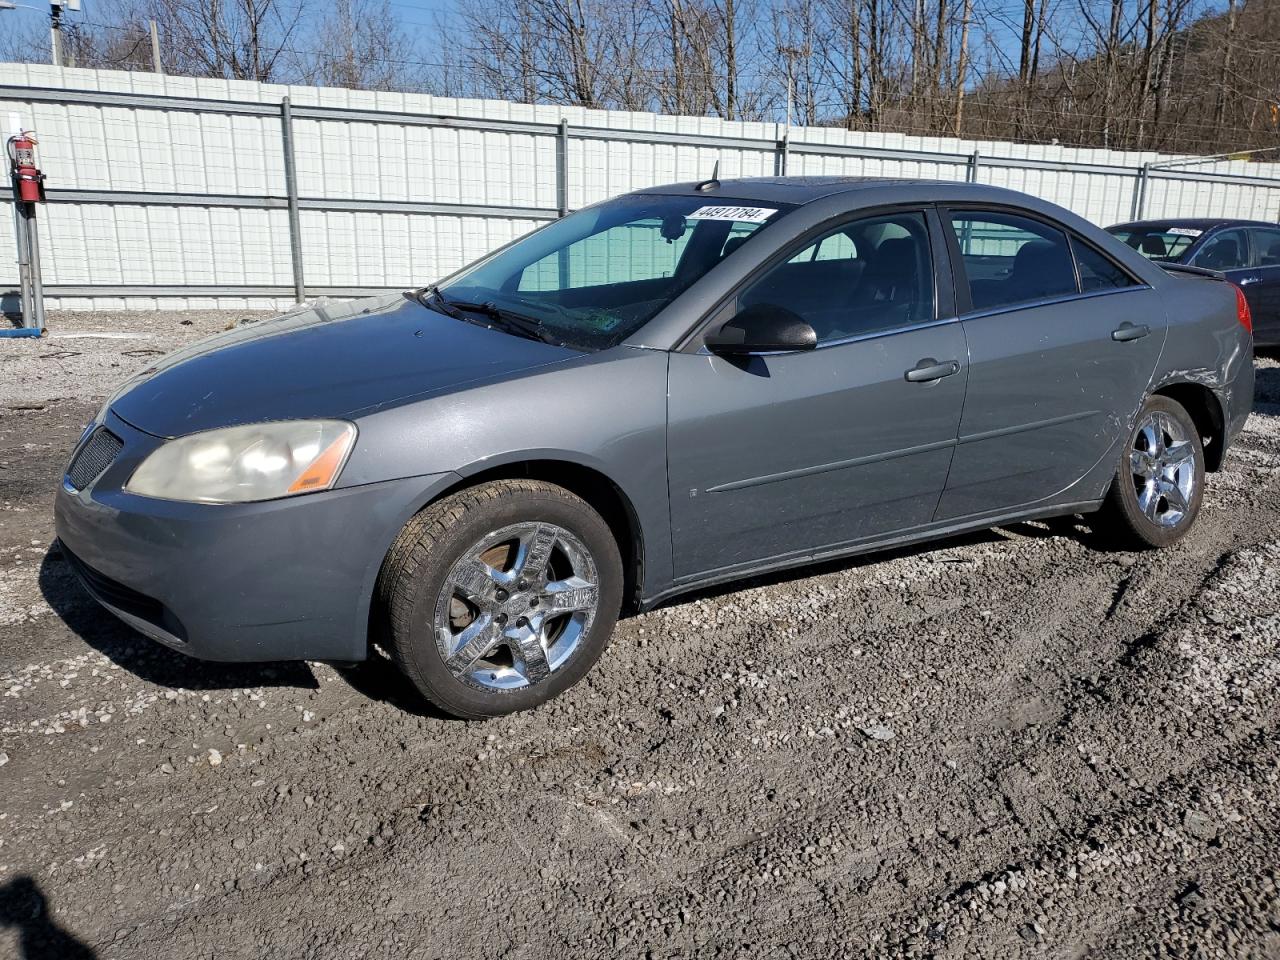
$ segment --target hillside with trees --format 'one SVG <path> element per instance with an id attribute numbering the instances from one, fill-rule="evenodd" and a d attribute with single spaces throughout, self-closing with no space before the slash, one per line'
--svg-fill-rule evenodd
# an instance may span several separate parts
<path id="1" fill-rule="evenodd" d="M 1223 152 L 1280 145 L 1280 0 L 1124 0 L 640 0 L 625 5 L 607 0 L 459 0 L 447 17 L 383 0 L 137 0 L 111 4 L 86 0 L 84 14 L 68 17 L 66 49 L 78 66 L 152 70 L 149 21 L 157 22 L 162 67 L 169 73 L 431 93 L 767 121 L 910 133 L 1201 153 Z M 48 61 L 47 27 L 32 18 L 0 44 L 0 56 L 10 60 Z"/>

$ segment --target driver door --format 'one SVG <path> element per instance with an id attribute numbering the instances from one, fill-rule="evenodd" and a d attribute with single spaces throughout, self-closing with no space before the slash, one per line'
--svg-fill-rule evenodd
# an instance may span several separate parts
<path id="1" fill-rule="evenodd" d="M 935 264 L 947 265 L 938 222 L 933 212 L 909 211 L 855 218 L 787 250 L 713 315 L 711 330 L 747 306 L 771 302 L 799 314 L 815 328 L 819 343 L 812 351 L 734 358 L 715 356 L 704 347 L 670 355 L 668 413 L 668 469 L 675 571 L 678 582 L 818 554 L 930 523 L 944 486 L 958 430 L 967 374 L 964 334 L 951 306 L 949 270 L 939 285 Z"/>

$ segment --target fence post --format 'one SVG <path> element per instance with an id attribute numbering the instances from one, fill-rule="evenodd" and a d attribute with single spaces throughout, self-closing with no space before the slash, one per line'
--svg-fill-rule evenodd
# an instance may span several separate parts
<path id="1" fill-rule="evenodd" d="M 569 214 L 569 125 L 567 119 L 561 118 L 557 137 L 556 156 L 557 202 L 559 216 L 563 218 Z M 562 291 L 570 286 L 571 274 L 571 266 L 567 247 L 562 247 L 557 254 L 557 270 L 559 287 Z"/>
<path id="2" fill-rule="evenodd" d="M 293 280 L 296 302 L 303 303 L 306 299 L 306 292 L 304 280 L 297 182 L 291 103 L 290 98 L 286 96 L 281 100 L 282 142 L 287 198 Z"/>
<path id="3" fill-rule="evenodd" d="M 1150 176 L 1151 162 L 1146 162 L 1139 168 L 1135 185 L 1134 196 L 1131 211 L 1131 220 L 1141 220 L 1145 213 L 1147 188 Z"/>
<path id="4" fill-rule="evenodd" d="M 789 141 L 789 128 L 783 134 L 776 147 L 776 161 L 778 168 L 778 175 L 784 177 L 788 175 L 790 150 Z"/>
<path id="5" fill-rule="evenodd" d="M 29 283 L 31 292 L 32 312 L 30 317 L 24 316 L 24 324 L 29 327 L 43 331 L 45 324 L 45 313 L 43 285 L 37 227 L 36 205 L 31 203 L 18 203 L 25 208 L 25 231 L 28 247 Z M 15 203 L 17 200 L 17 193 L 15 189 Z"/>
<path id="6" fill-rule="evenodd" d="M 14 225 L 17 253 L 17 262 L 19 275 L 20 309 L 23 327 L 33 326 L 33 312 L 29 255 L 29 247 L 27 239 L 25 219 L 22 210 L 22 204 L 15 185 L 13 201 Z"/>
<path id="7" fill-rule="evenodd" d="M 980 165 L 980 151 L 974 150 L 970 155 L 967 166 L 967 182 L 975 184 L 978 180 L 978 176 Z"/>
<path id="8" fill-rule="evenodd" d="M 556 155 L 557 203 L 560 218 L 566 216 L 569 212 L 569 124 L 567 119 L 561 118 L 559 125 Z"/>

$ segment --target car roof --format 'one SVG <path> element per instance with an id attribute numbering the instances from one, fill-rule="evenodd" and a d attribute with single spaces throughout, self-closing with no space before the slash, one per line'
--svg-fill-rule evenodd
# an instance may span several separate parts
<path id="1" fill-rule="evenodd" d="M 1275 228 L 1280 225 L 1274 222 L 1246 219 L 1222 218 L 1176 218 L 1136 221 L 1117 224 L 1107 227 L 1109 231 L 1125 229 L 1132 230 L 1136 229 L 1162 231 L 1172 227 L 1182 227 L 1203 230 L 1207 230 L 1220 226 L 1259 226 Z"/>
<path id="2" fill-rule="evenodd" d="M 801 205 L 837 194 L 876 190 L 897 186 L 904 188 L 926 188 L 936 193 L 938 200 L 984 200 L 1007 203 L 1014 199 L 1021 202 L 1029 198 L 998 187 L 954 181 L 919 178 L 895 178 L 848 176 L 791 176 L 782 177 L 721 178 L 709 189 L 699 189 L 699 185 L 709 181 L 694 181 L 646 188 L 635 192 L 645 194 L 693 195 Z"/>

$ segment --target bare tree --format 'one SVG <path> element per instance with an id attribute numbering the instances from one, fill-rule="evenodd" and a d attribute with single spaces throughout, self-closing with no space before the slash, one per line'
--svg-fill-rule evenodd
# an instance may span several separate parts
<path id="1" fill-rule="evenodd" d="M 299 57 L 299 68 L 308 81 L 321 85 L 376 90 L 411 90 L 422 85 L 422 73 L 416 60 L 414 45 L 387 0 L 330 0 L 330 6 L 317 25 L 316 35 L 326 41 Z"/>
<path id="2" fill-rule="evenodd" d="M 166 70 L 175 73 L 264 81 L 292 78 L 292 60 L 297 51 L 290 45 L 301 32 L 305 0 L 141 0 L 134 7 L 136 17 L 157 20 L 163 41 L 162 52 Z"/>
<path id="3" fill-rule="evenodd" d="M 151 69 L 147 20 L 158 22 L 166 72 L 187 75 L 314 83 L 371 89 L 430 90 L 511 100 L 760 120 L 780 120 L 790 100 L 798 123 L 972 137 L 1008 137 L 1120 148 L 1216 152 L 1280 144 L 1280 0 L 638 0 L 621 4 L 611 0 L 460 0 L 459 16 L 419 39 L 390 0 L 122 0 L 97 6 L 94 18 L 69 18 L 64 32 L 67 55 L 81 66 Z M 0 58 L 47 62 L 49 41 L 42 22 L 30 21 L 0 38 Z"/>

